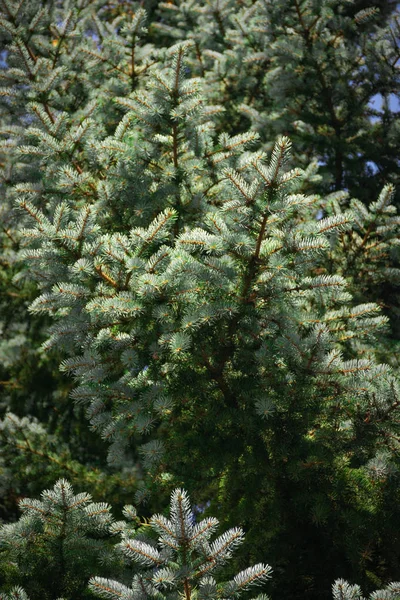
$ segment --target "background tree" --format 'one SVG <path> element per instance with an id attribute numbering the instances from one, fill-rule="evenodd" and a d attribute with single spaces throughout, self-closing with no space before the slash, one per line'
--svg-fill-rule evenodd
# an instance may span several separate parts
<path id="1" fill-rule="evenodd" d="M 52 489 L 42 491 L 41 500 L 26 498 L 20 501 L 20 507 L 23 513 L 17 522 L 1 526 L 0 535 L 1 572 L 7 584 L 17 583 L 23 586 L 31 598 L 55 599 L 63 595 L 66 599 L 73 598 L 79 600 L 90 597 L 87 591 L 87 580 L 95 571 L 100 569 L 99 559 L 105 570 L 113 567 L 118 571 L 118 561 L 113 559 L 111 549 L 105 538 L 112 520 L 109 504 L 101 503 L 92 503 L 90 495 L 83 493 L 74 496 L 72 486 L 65 480 L 59 480 Z"/>

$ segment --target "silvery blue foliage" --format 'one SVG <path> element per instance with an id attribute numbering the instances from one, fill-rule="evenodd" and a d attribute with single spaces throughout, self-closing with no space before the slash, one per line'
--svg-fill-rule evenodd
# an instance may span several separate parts
<path id="1" fill-rule="evenodd" d="M 214 577 L 215 572 L 230 559 L 234 550 L 243 542 L 244 534 L 240 528 L 232 528 L 216 538 L 211 540 L 218 527 L 218 520 L 214 518 L 206 518 L 196 524 L 193 519 L 193 512 L 186 490 L 175 489 L 171 496 L 170 513 L 169 518 L 157 513 L 150 518 L 150 526 L 158 535 L 157 545 L 152 539 L 136 538 L 132 537 L 132 531 L 117 524 L 117 528 L 122 534 L 122 540 L 117 546 L 129 560 L 139 566 L 139 571 L 135 574 L 130 588 L 116 581 L 98 577 L 94 578 L 90 581 L 90 589 L 99 596 L 111 600 L 133 600 L 139 596 L 143 600 L 150 597 L 177 599 L 183 596 L 189 600 L 196 587 L 200 598 L 212 600 L 224 596 L 238 598 L 242 592 L 265 582 L 270 578 L 272 570 L 269 566 L 261 563 L 240 572 L 230 581 L 218 584 Z"/>

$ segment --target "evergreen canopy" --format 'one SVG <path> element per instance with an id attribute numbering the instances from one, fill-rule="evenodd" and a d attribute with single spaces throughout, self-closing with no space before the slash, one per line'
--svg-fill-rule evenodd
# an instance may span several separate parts
<path id="1" fill-rule="evenodd" d="M 90 483 L 96 496 L 135 493 L 135 500 L 160 511 L 172 489 L 186 488 L 200 511 L 209 509 L 228 528 L 240 523 L 247 535 L 234 567 L 265 560 L 273 566 L 272 594 L 301 598 L 329 597 L 331 582 L 339 577 L 360 582 L 368 592 L 400 577 L 399 501 L 399 293 L 398 155 L 399 22 L 393 2 L 375 8 L 368 1 L 314 0 L 215 0 L 150 3 L 95 0 L 0 0 L 0 24 L 4 63 L 0 73 L 2 202 L 1 206 L 3 255 L 0 272 L 4 401 L 2 407 L 0 468 L 6 477 L 4 513 L 9 520 L 13 495 L 40 491 L 21 472 L 21 458 L 30 454 L 41 472 L 41 490 L 53 478 L 72 475 L 83 490 Z M 341 581 L 335 583 L 334 598 L 359 598 L 361 589 Z M 90 433 L 84 433 L 84 418 L 108 446 L 108 466 Z M 107 597 L 135 597 L 138 592 L 115 584 Z M 47 377 L 45 392 L 31 383 L 38 368 Z M 58 364 L 75 382 L 69 398 L 70 384 L 55 372 Z M 166 566 L 167 587 L 176 577 Z M 57 416 L 50 419 L 47 408 L 54 406 Z M 88 578 L 84 568 L 77 590 Z M 398 593 L 394 583 L 384 597 Z M 213 598 L 212 581 L 204 594 Z"/>

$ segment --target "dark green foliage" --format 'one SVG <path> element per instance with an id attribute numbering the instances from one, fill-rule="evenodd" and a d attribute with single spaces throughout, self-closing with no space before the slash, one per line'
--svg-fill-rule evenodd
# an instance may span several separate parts
<path id="1" fill-rule="evenodd" d="M 101 461 L 88 463 L 88 456 L 84 464 L 74 459 L 69 445 L 60 441 L 59 436 L 49 434 L 43 425 L 34 418 L 30 417 L 19 418 L 12 413 L 7 413 L 0 423 L 0 477 L 1 517 L 8 520 L 15 515 L 18 499 L 27 494 L 35 496 L 40 493 L 44 485 L 50 485 L 58 478 L 67 476 L 77 490 L 83 490 L 89 487 L 95 500 L 99 500 L 105 497 L 117 508 L 121 509 L 136 486 L 139 475 L 136 469 L 129 464 L 117 471 L 105 468 Z"/>

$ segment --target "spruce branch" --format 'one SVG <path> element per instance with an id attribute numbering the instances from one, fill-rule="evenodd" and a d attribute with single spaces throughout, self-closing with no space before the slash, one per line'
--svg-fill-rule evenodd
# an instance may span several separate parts
<path id="1" fill-rule="evenodd" d="M 151 571 L 142 569 L 135 577 L 131 589 L 127 588 L 117 582 L 98 577 L 90 579 L 89 588 L 98 596 L 106 598 L 133 598 L 138 584 L 144 598 L 157 594 L 161 598 L 177 598 L 182 595 L 188 600 L 192 598 L 192 591 L 207 584 L 203 574 L 213 571 L 231 557 L 232 551 L 243 542 L 243 531 L 238 528 L 231 529 L 210 543 L 210 539 L 218 524 L 217 519 L 207 519 L 193 526 L 193 515 L 188 495 L 185 490 L 176 489 L 172 492 L 169 519 L 158 514 L 152 517 L 149 524 L 159 535 L 158 544 L 162 550 L 160 551 L 152 544 L 146 542 L 144 537 L 135 540 L 122 533 L 123 539 L 118 546 L 131 559 L 143 567 L 150 567 Z M 220 591 L 215 586 L 208 597 L 216 599 L 222 593 L 240 595 L 241 591 L 263 583 L 270 578 L 272 569 L 266 565 L 260 564 L 240 572 L 231 582 L 219 584 Z"/>

